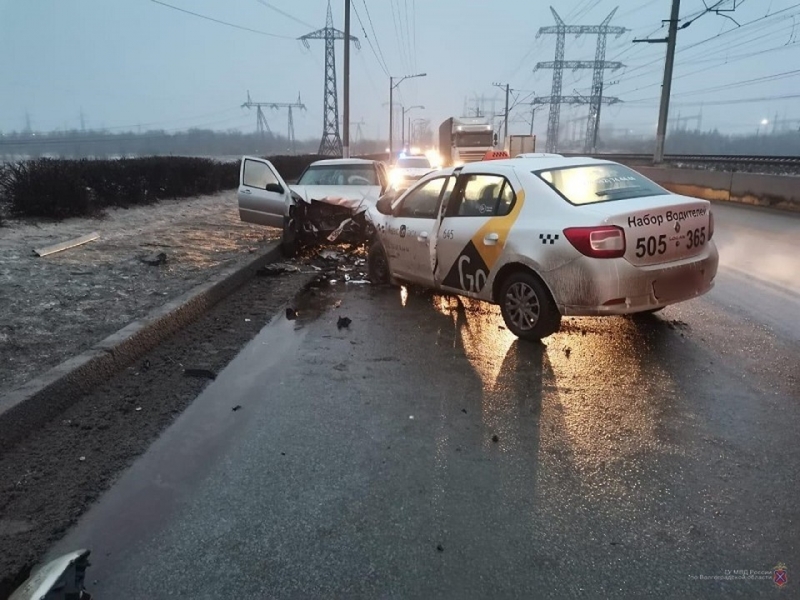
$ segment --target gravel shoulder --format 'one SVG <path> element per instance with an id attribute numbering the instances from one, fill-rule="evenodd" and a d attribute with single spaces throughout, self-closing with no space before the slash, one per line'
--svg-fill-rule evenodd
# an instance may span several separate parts
<path id="1" fill-rule="evenodd" d="M 139 361 L 87 395 L 58 418 L 0 457 L 0 599 L 5 599 L 25 578 L 44 553 L 114 481 L 115 476 L 132 462 L 208 384 L 209 378 L 186 376 L 185 368 L 218 373 L 258 331 L 307 284 L 319 275 L 316 271 L 305 269 L 273 277 L 256 277 L 193 324 L 174 335 Z"/>
<path id="2" fill-rule="evenodd" d="M 107 336 L 241 260 L 250 253 L 281 236 L 278 230 L 241 223 L 238 214 L 235 190 L 187 200 L 164 201 L 152 206 L 108 210 L 102 217 L 73 219 L 61 222 L 8 221 L 0 230 L 0 395 L 13 389 L 61 362 L 89 348 Z M 33 249 L 72 239 L 93 232 L 99 233 L 99 240 L 42 258 L 34 256 Z M 167 262 L 153 266 L 141 260 L 164 252 Z"/>

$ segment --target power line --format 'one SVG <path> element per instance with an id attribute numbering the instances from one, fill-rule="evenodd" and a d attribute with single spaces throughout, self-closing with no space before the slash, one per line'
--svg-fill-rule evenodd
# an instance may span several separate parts
<path id="1" fill-rule="evenodd" d="M 730 61 L 730 58 L 711 58 L 709 57 L 722 52 L 728 52 L 734 44 L 730 44 L 720 48 L 714 49 L 695 55 L 685 57 L 685 61 L 697 62 L 720 61 Z M 660 57 L 654 60 L 626 70 L 622 75 L 622 80 L 626 82 L 643 77 L 645 77 L 658 70 L 658 67 L 651 69 L 647 69 L 643 72 L 636 75 L 630 76 L 630 74 L 645 68 L 653 64 L 662 62 Z M 774 38 L 776 34 L 782 31 L 793 28 L 792 24 L 779 26 L 777 30 L 764 33 L 743 41 L 739 41 L 734 45 L 738 49 L 750 45 L 766 38 Z M 742 60 L 764 52 L 751 53 L 739 55 L 735 60 Z M 702 43 L 702 41 L 689 47 L 677 50 L 679 53 L 690 49 Z M 635 89 L 625 93 L 629 93 L 650 87 L 661 84 L 659 83 Z M 762 30 L 765 26 L 772 27 L 773 23 L 764 23 L 760 27 Z M 759 33 L 758 29 L 748 33 L 752 34 Z M 703 69 L 699 72 L 709 69 Z"/>
<path id="2" fill-rule="evenodd" d="M 306 27 L 313 29 L 314 26 L 306 22 L 301 20 L 264 0 L 256 0 L 257 2 L 270 9 Z"/>
<path id="3" fill-rule="evenodd" d="M 374 25 L 366 0 L 362 0 L 370 27 L 372 31 L 379 54 L 385 70 L 388 72 L 389 71 L 387 62 L 382 51 L 377 33 L 375 29 Z"/>
<path id="4" fill-rule="evenodd" d="M 365 38 L 377 60 L 379 65 L 387 76 L 391 75 L 390 74 L 385 62 L 382 61 L 381 58 L 373 45 L 371 40 L 367 33 L 355 3 L 353 3 L 352 6 L 357 19 L 360 25 Z"/>
<path id="5" fill-rule="evenodd" d="M 246 31 L 266 36 L 284 39 L 289 39 L 294 40 L 295 38 L 287 36 L 271 33 L 242 26 L 197 13 L 163 2 L 160 0 L 151 0 L 151 2 L 200 18 L 237 29 Z"/>
<path id="6" fill-rule="evenodd" d="M 395 0 L 390 0 L 390 4 L 392 12 L 392 18 L 398 45 L 398 49 L 403 67 L 406 70 L 410 72 L 411 70 L 410 62 L 405 51 L 406 49 L 403 43 L 402 28 L 401 16 L 399 7 L 396 7 Z"/>
<path id="7" fill-rule="evenodd" d="M 406 41 L 409 48 L 409 56 L 411 63 L 411 67 L 412 71 L 416 71 L 416 49 L 412 46 L 411 41 L 411 37 L 409 25 L 408 12 L 408 0 L 404 0 L 404 4 L 406 36 Z"/>

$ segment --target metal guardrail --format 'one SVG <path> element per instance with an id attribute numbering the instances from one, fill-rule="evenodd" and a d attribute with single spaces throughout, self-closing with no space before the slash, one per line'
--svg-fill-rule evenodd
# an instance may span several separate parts
<path id="1" fill-rule="evenodd" d="M 758 165 L 767 166 L 800 166 L 800 156 L 771 156 L 749 155 L 701 155 L 693 154 L 689 155 L 669 154 L 664 156 L 664 163 L 726 164 Z M 634 154 L 612 153 L 587 154 L 577 153 L 561 153 L 565 156 L 573 157 L 588 156 L 620 162 L 638 162 L 653 163 L 653 154 Z"/>

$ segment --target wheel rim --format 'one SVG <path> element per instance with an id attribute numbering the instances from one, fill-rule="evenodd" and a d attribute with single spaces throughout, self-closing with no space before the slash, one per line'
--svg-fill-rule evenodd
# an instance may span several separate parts
<path id="1" fill-rule="evenodd" d="M 388 265 L 387 260 L 383 252 L 378 252 L 376 256 L 373 259 L 373 272 L 376 278 L 380 282 L 388 280 Z"/>
<path id="2" fill-rule="evenodd" d="M 512 323 L 521 330 L 527 331 L 533 329 L 538 321 L 540 316 L 540 305 L 538 297 L 535 291 L 531 286 L 524 282 L 515 282 L 507 290 L 505 301 L 505 306 L 507 314 Z"/>

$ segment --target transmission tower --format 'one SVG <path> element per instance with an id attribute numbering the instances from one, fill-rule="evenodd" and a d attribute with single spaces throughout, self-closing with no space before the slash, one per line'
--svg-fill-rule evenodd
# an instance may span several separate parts
<path id="1" fill-rule="evenodd" d="M 319 155 L 342 156 L 342 143 L 339 130 L 338 103 L 335 51 L 335 40 L 345 40 L 345 33 L 333 27 L 333 22 L 331 8 L 329 0 L 327 10 L 326 26 L 322 29 L 314 31 L 299 38 L 308 49 L 308 40 L 324 39 L 325 43 L 325 71 L 324 94 L 323 123 L 323 133 L 318 152 Z M 350 40 L 355 42 L 356 47 L 360 49 L 360 41 L 354 36 L 350 36 Z"/>
<path id="2" fill-rule="evenodd" d="M 536 64 L 536 69 L 543 68 L 553 69 L 552 95 L 535 99 L 536 104 L 550 103 L 546 148 L 547 152 L 556 152 L 558 147 L 558 138 L 561 104 L 579 104 L 588 103 L 590 107 L 590 116 L 587 125 L 586 148 L 591 147 L 601 104 L 612 104 L 620 101 L 616 98 L 607 98 L 602 96 L 603 74 L 606 69 L 616 70 L 622 67 L 622 63 L 605 61 L 607 34 L 615 34 L 619 37 L 628 30 L 623 27 L 613 27 L 608 24 L 615 13 L 617 8 L 599 25 L 582 26 L 566 24 L 551 5 L 550 9 L 556 22 L 556 26 L 542 27 L 537 33 L 537 38 L 543 34 L 556 34 L 555 60 L 551 62 L 541 62 Z M 565 50 L 565 41 L 567 33 L 579 36 L 586 34 L 598 36 L 595 61 L 568 61 L 564 60 Z M 593 69 L 592 91 L 588 101 L 581 96 L 562 96 L 563 72 L 565 68 L 574 70 L 583 69 Z"/>
<path id="3" fill-rule="evenodd" d="M 249 108 L 256 107 L 257 111 L 257 131 L 262 140 L 266 135 L 267 133 L 272 134 L 262 109 L 265 106 L 269 105 L 266 103 L 252 102 L 249 91 L 247 93 L 247 101 L 242 106 L 242 108 Z"/>
<path id="4" fill-rule="evenodd" d="M 297 101 L 288 103 L 284 102 L 255 102 L 251 100 L 250 95 L 248 90 L 248 100 L 242 106 L 247 108 L 256 107 L 258 112 L 259 132 L 262 133 L 261 126 L 262 121 L 268 132 L 269 130 L 261 108 L 279 109 L 284 108 L 288 109 L 288 123 L 287 138 L 290 144 L 292 154 L 296 153 L 296 141 L 294 129 L 293 110 L 295 108 L 306 110 L 306 106 L 302 103 L 299 92 Z"/>

